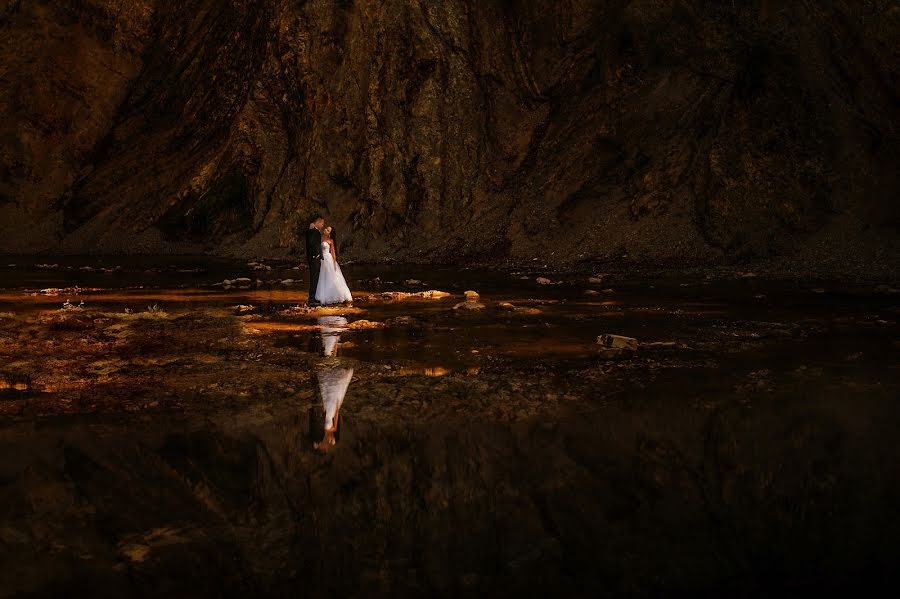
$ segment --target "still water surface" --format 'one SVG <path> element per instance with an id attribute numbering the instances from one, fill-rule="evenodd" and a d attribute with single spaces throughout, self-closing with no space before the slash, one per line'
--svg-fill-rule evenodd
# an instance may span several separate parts
<path id="1" fill-rule="evenodd" d="M 555 596 L 742 596 L 851 593 L 892 585 L 900 549 L 900 525 L 893 515 L 900 496 L 898 300 L 865 287 L 745 280 L 632 280 L 620 274 L 599 285 L 572 278 L 557 285 L 538 286 L 534 273 L 349 265 L 344 269 L 360 310 L 325 315 L 285 312 L 305 300 L 304 286 L 270 283 L 304 275 L 286 263 L 259 270 L 233 261 L 192 258 L 42 258 L 4 258 L 0 278 L 0 321 L 4 414 L 0 429 L 0 596 L 48 596 L 88 592 L 96 596 L 214 595 L 219 596 L 471 596 L 551 593 Z M 639 352 L 610 359 L 598 355 L 596 336 L 609 332 L 638 338 Z M 166 317 L 131 322 L 127 342 L 115 341 L 117 313 L 144 311 L 157 305 Z M 378 293 L 447 290 L 447 300 L 384 300 Z M 480 292 L 485 311 L 461 314 L 452 308 L 469 288 Z M 58 324 L 64 300 L 85 305 L 73 320 L 86 332 Z M 225 289 L 219 282 L 243 276 L 264 281 L 259 287 Z M 45 342 L 54 361 L 40 366 L 33 348 Z M 130 404 L 155 390 L 165 402 Z M 81 291 L 42 295 L 40 289 L 81 287 Z M 237 304 L 255 306 L 249 316 L 234 315 Z M 499 310 L 502 301 L 537 313 Z M 221 334 L 224 321 L 236 323 L 238 333 Z M 164 334 L 165 343 L 147 342 L 149 335 Z M 78 372 L 45 376 L 54 367 Z M 363 319 L 380 327 L 353 329 Z M 79 371 L 82 359 L 101 366 Z"/>

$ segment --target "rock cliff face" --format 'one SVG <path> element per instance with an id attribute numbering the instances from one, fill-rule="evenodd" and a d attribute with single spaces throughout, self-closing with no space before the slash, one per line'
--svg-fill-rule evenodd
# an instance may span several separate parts
<path id="1" fill-rule="evenodd" d="M 565 261 L 621 256 L 647 260 L 716 260 L 797 252 L 807 245 L 829 243 L 841 251 L 897 238 L 900 10 L 896 2 L 844 0 L 801 2 L 701 0 L 383 0 L 0 0 L 0 251 L 124 252 L 204 251 L 240 255 L 280 255 L 301 248 L 296 229 L 319 211 L 338 227 L 345 253 L 361 258 L 448 259 L 476 255 L 485 260 L 525 259 L 554 252 Z"/>

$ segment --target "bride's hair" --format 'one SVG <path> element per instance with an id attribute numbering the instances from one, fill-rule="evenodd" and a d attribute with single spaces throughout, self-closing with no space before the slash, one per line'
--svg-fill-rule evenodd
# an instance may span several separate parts
<path id="1" fill-rule="evenodd" d="M 332 226 L 331 225 L 331 230 L 329 234 L 329 236 L 332 241 L 337 248 L 337 234 L 336 229 Z"/>

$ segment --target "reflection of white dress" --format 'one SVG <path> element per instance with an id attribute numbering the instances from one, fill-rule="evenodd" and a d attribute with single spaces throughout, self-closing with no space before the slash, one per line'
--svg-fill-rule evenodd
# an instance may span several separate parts
<path id="1" fill-rule="evenodd" d="M 334 418 L 341 406 L 350 383 L 354 372 L 352 368 L 323 368 L 317 372 L 319 387 L 325 410 L 325 420 L 324 425 L 326 430 L 332 429 L 334 425 Z"/>
<path id="2" fill-rule="evenodd" d="M 316 319 L 321 328 L 324 356 L 331 357 L 335 356 L 341 332 L 346 330 L 348 322 L 346 318 L 339 316 L 327 316 Z"/>
<path id="3" fill-rule="evenodd" d="M 323 362 L 323 365 L 318 368 L 317 373 L 319 388 L 325 410 L 325 419 L 324 426 L 327 431 L 334 427 L 334 419 L 340 408 L 352 378 L 354 369 L 330 366 Z M 332 357 L 336 355 L 341 332 L 346 330 L 347 319 L 340 316 L 326 316 L 317 318 L 317 323 L 321 326 L 323 346 L 323 352 L 325 356 Z"/>
<path id="4" fill-rule="evenodd" d="M 321 304 L 334 304 L 352 301 L 352 296 L 341 270 L 331 254 L 329 244 L 323 240 L 321 247 L 323 256 L 315 297 Z"/>

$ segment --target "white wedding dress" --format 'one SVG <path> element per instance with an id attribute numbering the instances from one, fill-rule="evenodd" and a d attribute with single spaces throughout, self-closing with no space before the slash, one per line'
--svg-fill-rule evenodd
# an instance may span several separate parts
<path id="1" fill-rule="evenodd" d="M 335 304 L 352 301 L 352 296 L 341 270 L 334 259 L 330 251 L 330 245 L 323 241 L 321 247 L 323 256 L 315 297 L 322 305 Z"/>

